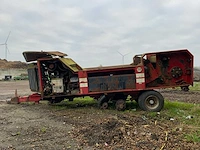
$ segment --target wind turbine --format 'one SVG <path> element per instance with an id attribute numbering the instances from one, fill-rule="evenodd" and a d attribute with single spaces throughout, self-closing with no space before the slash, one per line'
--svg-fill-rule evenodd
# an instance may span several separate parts
<path id="1" fill-rule="evenodd" d="M 0 44 L 1 45 L 5 45 L 5 58 L 7 61 L 7 52 L 9 52 L 9 50 L 7 44 L 8 39 L 10 35 L 11 31 L 10 31 L 6 39 L 5 43 Z"/>
<path id="2" fill-rule="evenodd" d="M 125 54 L 119 53 L 121 52 L 117 51 L 122 57 L 122 62 L 124 66 L 124 57 L 129 54 L 132 52 L 130 52 Z"/>

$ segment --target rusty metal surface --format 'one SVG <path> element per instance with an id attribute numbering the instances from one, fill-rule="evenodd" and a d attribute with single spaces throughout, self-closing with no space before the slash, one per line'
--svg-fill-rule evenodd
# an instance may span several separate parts
<path id="1" fill-rule="evenodd" d="M 179 50 L 167 50 L 169 51 L 165 50 L 157 52 L 146 53 L 142 54 L 143 56 L 148 55 L 156 54 L 163 55 L 169 55 L 177 53 L 175 54 L 187 53 L 190 57 L 194 57 L 193 56 L 188 49 L 181 49 Z"/>
<path id="2" fill-rule="evenodd" d="M 77 72 L 83 69 L 74 61 L 70 58 L 60 58 L 58 59 L 62 61 L 62 63 L 63 63 L 68 67 L 74 72 Z"/>
<path id="3" fill-rule="evenodd" d="M 119 65 L 115 66 L 104 66 L 94 67 L 88 68 L 84 68 L 84 71 L 93 71 L 102 70 L 106 70 L 109 69 L 107 70 L 111 69 L 115 69 L 128 68 L 133 68 L 133 65 Z"/>
<path id="4" fill-rule="evenodd" d="M 37 59 L 44 58 L 52 58 L 52 56 L 57 56 L 61 57 L 68 56 L 67 54 L 57 51 L 27 51 L 23 52 L 23 55 L 26 61 L 28 62 L 32 61 L 36 61 Z"/>
<path id="5" fill-rule="evenodd" d="M 193 84 L 193 55 L 186 49 L 182 50 L 170 51 L 151 53 L 146 54 L 147 58 L 147 59 L 144 60 L 144 64 L 146 69 L 146 74 L 145 72 L 147 86 L 145 87 L 160 88 L 164 87 L 183 86 L 188 86 Z M 155 59 L 150 60 L 151 56 L 155 56 Z M 152 63 L 152 67 L 148 64 Z"/>
<path id="6" fill-rule="evenodd" d="M 129 89 L 135 89 L 135 75 L 133 74 L 128 74 L 124 75 L 120 75 L 108 76 L 90 77 L 88 78 L 89 84 L 89 92 L 93 92 L 108 91 L 118 90 Z"/>

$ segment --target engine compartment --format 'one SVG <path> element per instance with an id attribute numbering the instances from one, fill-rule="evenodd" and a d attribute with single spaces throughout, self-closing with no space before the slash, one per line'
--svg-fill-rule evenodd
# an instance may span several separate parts
<path id="1" fill-rule="evenodd" d="M 31 90 L 36 92 L 43 91 L 44 96 L 52 95 L 67 94 L 67 95 L 71 94 L 75 94 L 79 92 L 78 75 L 78 74 L 74 72 L 65 64 L 59 59 L 61 58 L 58 58 L 54 59 L 44 60 L 38 61 L 39 65 L 35 63 L 34 66 L 34 67 L 29 68 L 28 75 L 32 78 L 29 78 L 30 86 Z M 39 84 L 38 80 L 38 73 L 39 75 L 38 66 L 41 68 L 39 68 L 41 71 L 41 84 Z M 30 82 L 33 80 L 37 80 L 36 82 Z"/>

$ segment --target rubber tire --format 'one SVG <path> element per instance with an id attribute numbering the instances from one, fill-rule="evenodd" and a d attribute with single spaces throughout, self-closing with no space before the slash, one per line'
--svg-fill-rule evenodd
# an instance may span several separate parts
<path id="1" fill-rule="evenodd" d="M 105 109 L 103 110 L 108 109 L 108 107 L 108 105 L 109 107 L 108 102 L 104 101 L 106 102 L 104 102 L 101 104 L 100 109 Z"/>
<path id="2" fill-rule="evenodd" d="M 98 105 L 100 109 L 107 109 L 108 107 L 108 100 L 106 96 L 104 95 L 102 95 L 98 100 Z M 107 102 L 107 107 L 105 107 L 105 105 Z M 104 105 L 104 106 L 103 107 L 103 105 Z"/>
<path id="3" fill-rule="evenodd" d="M 126 101 L 122 99 L 118 99 L 120 100 L 117 100 L 115 104 L 116 110 L 120 111 L 124 111 L 126 108 Z"/>
<path id="4" fill-rule="evenodd" d="M 189 90 L 189 86 L 182 86 L 181 89 L 183 91 L 188 92 Z"/>
<path id="5" fill-rule="evenodd" d="M 53 99 L 49 100 L 49 105 L 56 103 L 59 103 L 65 99 L 62 98 L 55 98 L 57 99 Z"/>
<path id="6" fill-rule="evenodd" d="M 139 96 L 138 101 L 139 106 L 142 110 L 147 111 L 157 112 L 161 111 L 164 106 L 164 100 L 163 96 L 158 92 L 153 90 L 151 91 L 146 91 Z M 151 105 L 150 102 L 148 101 L 153 100 L 153 103 L 154 101 L 156 105 L 154 107 L 152 103 Z M 151 106 L 152 104 L 152 108 Z"/>

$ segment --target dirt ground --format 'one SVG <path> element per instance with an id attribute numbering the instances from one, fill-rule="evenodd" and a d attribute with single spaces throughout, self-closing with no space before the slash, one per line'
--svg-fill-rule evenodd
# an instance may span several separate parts
<path id="1" fill-rule="evenodd" d="M 26 95 L 31 93 L 28 85 L 28 81 L 10 81 L 8 82 L 0 82 L 0 149 L 4 150 L 19 149 L 41 150 L 42 149 L 63 149 L 80 150 L 84 149 L 86 150 L 103 149 L 122 150 L 126 149 L 135 150 L 166 150 L 170 149 L 178 150 L 199 149 L 200 143 L 188 142 L 183 139 L 183 135 L 189 127 L 186 127 L 174 121 L 169 121 L 169 117 L 164 120 L 159 120 L 160 116 L 163 112 L 157 114 L 158 120 L 151 119 L 151 116 L 146 112 L 141 111 L 136 105 L 134 106 L 138 111 L 137 115 L 127 112 L 129 111 L 121 112 L 113 110 L 99 110 L 96 106 L 96 104 L 87 106 L 77 105 L 76 107 L 63 103 L 63 108 L 56 105 L 50 107 L 45 101 L 38 104 L 27 103 L 19 104 L 7 104 L 6 101 L 7 100 L 14 96 L 15 89 L 17 89 L 19 95 Z M 161 91 L 164 97 L 170 100 L 175 100 L 193 103 L 200 103 L 200 94 L 197 92 L 185 92 L 168 90 L 166 91 Z"/>
<path id="2" fill-rule="evenodd" d="M 190 103 L 194 103 L 196 104 L 200 103 L 200 91 L 191 91 L 187 92 L 176 89 L 171 89 L 169 90 L 159 90 L 160 93 L 162 93 L 163 97 L 171 101 L 178 101 Z"/>
<path id="3" fill-rule="evenodd" d="M 17 61 L 8 61 L 5 59 L 0 59 L 0 67 L 1 69 L 16 68 L 27 68 L 27 64 L 23 62 Z"/>

